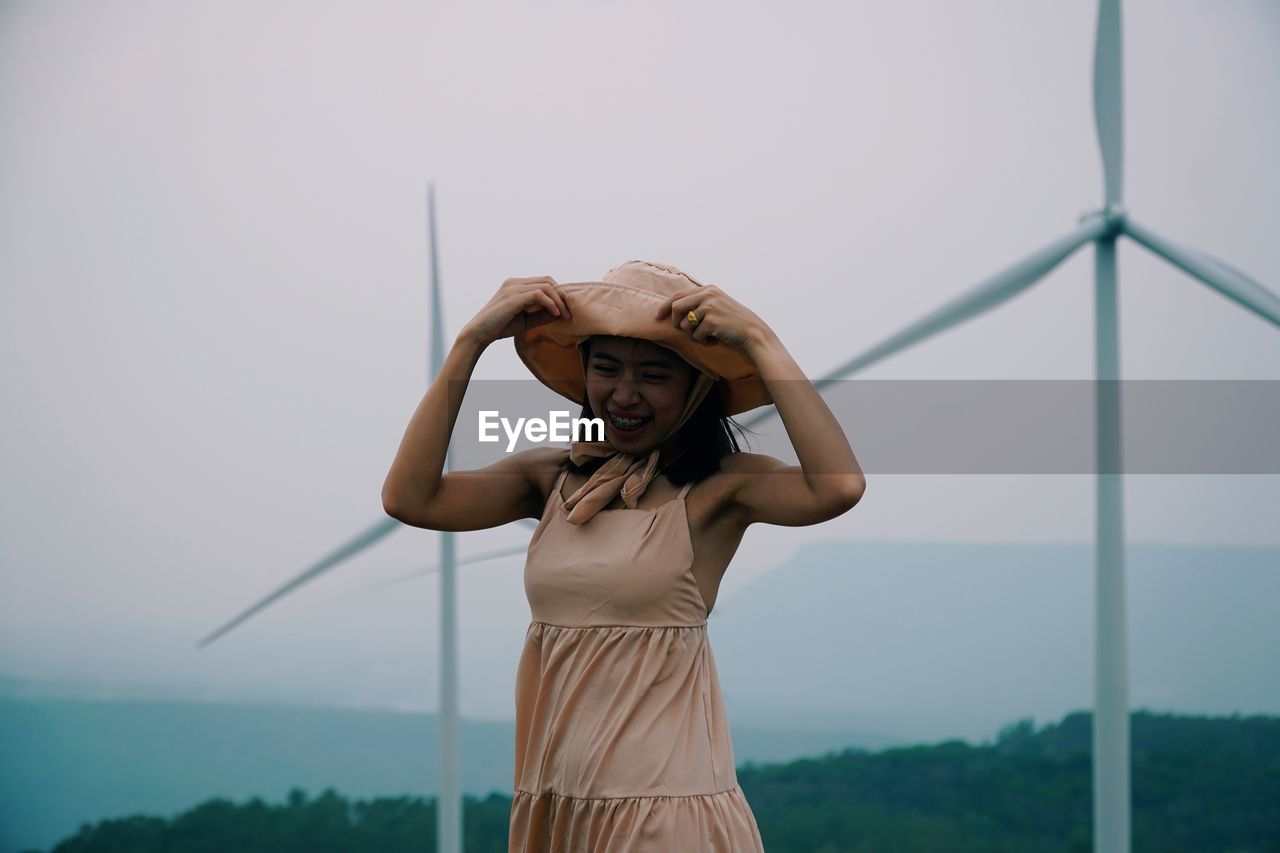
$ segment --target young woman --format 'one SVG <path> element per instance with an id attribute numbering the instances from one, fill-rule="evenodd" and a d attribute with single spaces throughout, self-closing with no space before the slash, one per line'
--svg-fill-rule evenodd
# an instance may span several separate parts
<path id="1" fill-rule="evenodd" d="M 509 842 L 510 851 L 762 851 L 756 820 L 737 782 L 729 729 L 706 627 L 724 573 L 749 524 L 812 525 L 838 516 L 859 502 L 866 481 L 839 423 L 767 324 L 715 286 L 704 286 L 673 266 L 632 260 L 593 282 L 559 285 L 547 276 L 508 279 L 459 335 L 435 380 L 413 416 L 382 490 L 386 512 L 405 523 L 435 530 L 479 530 L 526 518 L 541 518 L 530 545 L 523 578 L 533 617 L 517 672 L 515 780 Z M 604 419 L 606 440 L 524 451 L 478 471 L 440 473 L 463 395 L 447 391 L 451 382 L 466 383 L 486 346 L 512 336 L 521 358 L 539 380 L 583 406 L 584 416 Z M 728 417 L 769 402 L 776 406 L 801 465 L 738 450 Z"/>

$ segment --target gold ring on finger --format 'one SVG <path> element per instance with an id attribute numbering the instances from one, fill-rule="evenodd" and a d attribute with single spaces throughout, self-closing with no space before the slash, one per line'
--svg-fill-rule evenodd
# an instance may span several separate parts
<path id="1" fill-rule="evenodd" d="M 691 327 L 697 327 L 701 321 L 697 314 L 692 310 L 690 310 L 687 315 L 687 319 Z"/>

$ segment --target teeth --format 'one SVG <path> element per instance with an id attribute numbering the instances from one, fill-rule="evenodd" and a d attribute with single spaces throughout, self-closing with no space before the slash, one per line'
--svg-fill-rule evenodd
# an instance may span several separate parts
<path id="1" fill-rule="evenodd" d="M 626 430 L 634 429 L 647 422 L 648 418 L 624 419 L 614 415 L 610 415 L 611 420 L 618 428 Z"/>

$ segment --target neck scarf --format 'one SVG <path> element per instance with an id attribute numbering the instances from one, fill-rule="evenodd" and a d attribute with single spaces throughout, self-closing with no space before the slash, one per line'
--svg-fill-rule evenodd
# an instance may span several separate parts
<path id="1" fill-rule="evenodd" d="M 686 399 L 684 407 L 677 422 L 659 444 L 642 457 L 620 452 L 606 441 L 578 441 L 571 444 L 569 458 L 576 466 L 593 457 L 607 457 L 606 461 L 564 502 L 569 522 L 576 525 L 587 521 L 621 494 L 625 507 L 634 509 L 649 484 L 658 474 L 658 462 L 662 443 L 677 433 L 715 385 L 716 380 L 704 373 L 699 372 Z"/>

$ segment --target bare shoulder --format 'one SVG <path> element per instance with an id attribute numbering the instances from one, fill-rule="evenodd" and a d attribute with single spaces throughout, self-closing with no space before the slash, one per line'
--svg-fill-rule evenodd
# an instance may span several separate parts
<path id="1" fill-rule="evenodd" d="M 700 520 L 744 527 L 749 521 L 735 504 L 735 499 L 744 484 L 757 479 L 758 475 L 770 472 L 786 466 L 782 461 L 766 455 L 739 451 L 722 456 L 716 472 L 712 474 L 692 493 L 695 504 L 693 510 Z"/>
<path id="2" fill-rule="evenodd" d="M 540 499 L 538 513 L 545 503 L 556 480 L 569 458 L 569 451 L 563 448 L 551 447 L 535 447 L 513 454 L 512 462 L 518 465 L 530 485 L 532 490 Z"/>

